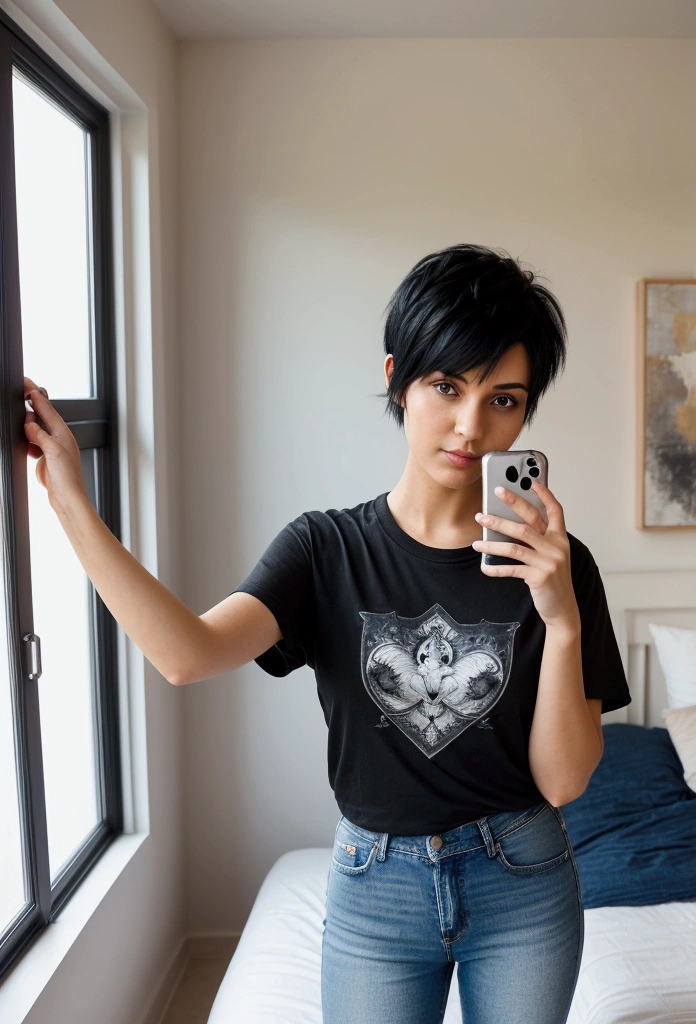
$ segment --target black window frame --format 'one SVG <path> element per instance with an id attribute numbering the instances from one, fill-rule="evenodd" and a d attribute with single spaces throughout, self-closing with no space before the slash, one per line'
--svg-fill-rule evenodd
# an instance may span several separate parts
<path id="1" fill-rule="evenodd" d="M 6 621 L 9 677 L 13 714 L 26 905 L 11 922 L 0 923 L 0 980 L 56 916 L 106 849 L 123 830 L 122 775 L 120 753 L 117 624 L 89 579 L 91 670 L 94 704 L 95 779 L 101 820 L 51 885 L 39 714 L 39 679 L 29 677 L 29 644 L 21 638 L 33 632 L 27 480 L 27 442 L 24 430 L 23 364 L 15 182 L 12 79 L 14 67 L 86 131 L 89 141 L 88 179 L 91 255 L 91 364 L 94 398 L 50 399 L 72 431 L 81 450 L 83 474 L 91 502 L 114 535 L 121 539 L 115 343 L 110 121 L 109 112 L 68 75 L 22 28 L 0 9 L 0 467 L 3 489 L 3 584 L 5 588 Z"/>

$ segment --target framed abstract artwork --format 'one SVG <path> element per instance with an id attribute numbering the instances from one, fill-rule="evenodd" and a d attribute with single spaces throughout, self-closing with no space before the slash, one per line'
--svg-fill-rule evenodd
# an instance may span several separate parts
<path id="1" fill-rule="evenodd" d="M 662 279 L 644 278 L 637 283 L 637 407 L 638 411 L 637 524 L 638 529 L 696 529 L 696 279 Z"/>

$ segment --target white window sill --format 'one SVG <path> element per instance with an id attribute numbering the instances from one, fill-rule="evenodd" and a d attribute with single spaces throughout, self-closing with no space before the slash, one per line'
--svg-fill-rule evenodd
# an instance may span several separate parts
<path id="1" fill-rule="evenodd" d="M 148 837 L 147 833 L 121 834 L 112 842 L 77 888 L 54 921 L 48 924 L 0 981 L 0 1019 L 3 1024 L 21 1024 L 29 1014 L 33 1006 L 104 898 Z"/>

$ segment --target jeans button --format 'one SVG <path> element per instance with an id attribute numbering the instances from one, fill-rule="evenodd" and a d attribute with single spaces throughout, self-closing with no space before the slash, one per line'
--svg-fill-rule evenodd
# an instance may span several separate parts
<path id="1" fill-rule="evenodd" d="M 430 839 L 430 843 L 431 847 L 435 850 L 439 850 L 443 844 L 442 838 L 438 836 L 435 836 Z"/>

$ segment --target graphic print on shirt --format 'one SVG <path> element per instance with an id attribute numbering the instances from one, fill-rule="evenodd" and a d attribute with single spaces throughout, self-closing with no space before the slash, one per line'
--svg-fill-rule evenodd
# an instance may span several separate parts
<path id="1" fill-rule="evenodd" d="M 393 723 L 430 759 L 472 725 L 485 718 L 504 691 L 510 674 L 514 636 L 520 622 L 498 623 L 482 619 L 476 624 L 457 623 L 442 606 L 436 603 L 419 617 L 402 617 L 394 611 L 387 613 L 359 612 L 363 622 L 361 653 L 362 678 L 368 692 L 388 721 Z"/>

